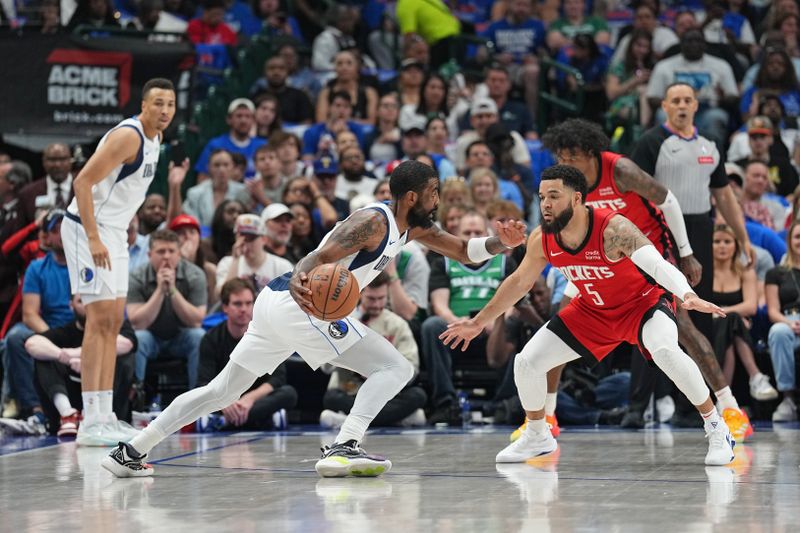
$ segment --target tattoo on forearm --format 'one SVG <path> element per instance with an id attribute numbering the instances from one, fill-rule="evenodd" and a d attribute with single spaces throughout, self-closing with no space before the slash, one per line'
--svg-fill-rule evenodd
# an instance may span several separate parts
<path id="1" fill-rule="evenodd" d="M 486 241 L 485 245 L 488 252 L 495 255 L 499 254 L 508 249 L 503 244 L 498 237 L 491 237 Z"/>
<path id="2" fill-rule="evenodd" d="M 631 191 L 657 204 L 662 204 L 667 194 L 667 190 L 664 186 L 638 167 L 636 164 L 629 160 L 624 158 L 617 161 L 614 171 L 614 175 L 617 186 L 622 192 L 626 192 Z"/>
<path id="3" fill-rule="evenodd" d="M 633 223 L 623 217 L 617 216 L 610 221 L 604 233 L 604 249 L 607 256 L 611 259 L 615 260 L 624 256 L 629 256 L 637 249 L 650 243 L 650 242 Z"/>

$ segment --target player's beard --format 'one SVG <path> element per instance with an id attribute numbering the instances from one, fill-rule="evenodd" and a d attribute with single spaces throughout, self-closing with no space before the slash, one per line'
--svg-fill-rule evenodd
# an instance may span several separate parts
<path id="1" fill-rule="evenodd" d="M 425 229 L 432 227 L 435 221 L 435 215 L 436 211 L 435 207 L 431 212 L 426 211 L 421 204 L 417 204 L 407 213 L 407 221 L 410 227 L 418 227 Z"/>
<path id="2" fill-rule="evenodd" d="M 547 222 L 542 218 L 541 225 L 542 231 L 547 234 L 557 234 L 563 231 L 573 217 L 574 211 L 571 205 L 570 206 L 557 215 L 556 214 L 551 222 Z"/>

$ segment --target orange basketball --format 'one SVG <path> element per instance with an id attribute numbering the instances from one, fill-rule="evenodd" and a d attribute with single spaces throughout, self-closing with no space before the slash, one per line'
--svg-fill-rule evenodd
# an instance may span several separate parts
<path id="1" fill-rule="evenodd" d="M 312 291 L 311 299 L 314 316 L 324 321 L 333 321 L 341 319 L 353 312 L 359 300 L 360 292 L 357 281 L 349 270 L 339 264 L 324 264 L 316 267 L 308 274 L 309 278 L 308 287 Z"/>

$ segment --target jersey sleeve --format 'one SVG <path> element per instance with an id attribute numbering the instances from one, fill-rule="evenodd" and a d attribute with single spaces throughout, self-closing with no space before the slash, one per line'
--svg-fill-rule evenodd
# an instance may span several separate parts
<path id="1" fill-rule="evenodd" d="M 780 286 L 782 282 L 784 273 L 783 267 L 775 267 L 767 272 L 765 278 L 765 285 L 775 285 Z"/>
<path id="2" fill-rule="evenodd" d="M 444 257 L 437 257 L 431 264 L 429 287 L 429 291 L 433 291 L 437 289 L 450 289 L 450 280 L 446 272 L 445 261 Z"/>
<path id="3" fill-rule="evenodd" d="M 655 176 L 655 171 L 658 155 L 663 139 L 651 130 L 640 139 L 631 155 L 631 160 L 645 172 L 651 176 Z"/>
<path id="4" fill-rule="evenodd" d="M 709 186 L 712 188 L 721 188 L 727 186 L 729 183 L 725 169 L 725 161 L 724 156 L 720 153 L 719 157 L 720 159 L 719 163 L 712 173 L 710 177 L 710 182 Z"/>

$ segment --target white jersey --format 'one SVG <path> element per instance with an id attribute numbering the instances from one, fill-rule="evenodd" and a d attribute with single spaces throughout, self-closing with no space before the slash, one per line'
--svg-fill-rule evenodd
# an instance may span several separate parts
<path id="1" fill-rule="evenodd" d="M 381 203 L 373 203 L 355 211 L 350 216 L 359 211 L 370 210 L 376 210 L 380 212 L 386 217 L 388 229 L 377 249 L 373 251 L 362 250 L 346 257 L 337 262 L 349 270 L 357 281 L 361 291 L 384 270 L 389 261 L 399 254 L 402 248 L 407 243 L 408 231 L 400 235 L 394 215 L 388 205 Z M 271 289 L 279 291 L 288 289 L 288 283 L 292 273 L 291 271 L 272 281 L 269 285 Z M 321 249 L 332 234 L 333 230 L 323 238 L 317 250 Z"/>
<path id="2" fill-rule="evenodd" d="M 157 135 L 153 140 L 146 137 L 141 123 L 136 116 L 122 121 L 103 136 L 98 145 L 98 149 L 105 143 L 109 134 L 122 127 L 130 127 L 137 131 L 142 141 L 134 163 L 119 165 L 104 179 L 92 187 L 92 194 L 95 218 L 98 225 L 125 230 L 144 200 L 148 189 L 154 178 L 160 150 L 160 139 Z M 76 198 L 74 198 L 68 208 L 68 216 L 74 220 L 79 222 L 79 212 Z"/>

